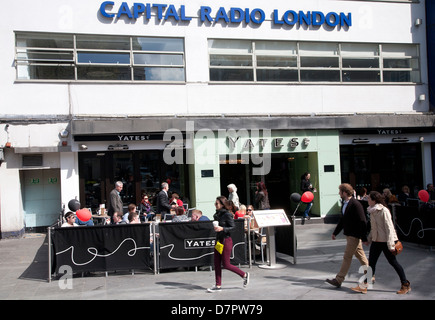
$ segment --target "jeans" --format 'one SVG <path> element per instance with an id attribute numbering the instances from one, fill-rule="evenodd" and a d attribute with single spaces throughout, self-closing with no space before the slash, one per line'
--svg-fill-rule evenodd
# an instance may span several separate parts
<path id="1" fill-rule="evenodd" d="M 214 253 L 214 263 L 215 269 L 216 285 L 221 287 L 222 279 L 222 267 L 233 272 L 237 274 L 241 277 L 244 277 L 245 272 L 230 263 L 230 258 L 233 246 L 233 242 L 231 237 L 227 237 L 224 241 L 224 246 L 222 254 L 218 253 L 215 248 Z"/>
<path id="2" fill-rule="evenodd" d="M 308 203 L 303 215 L 304 218 L 307 218 L 310 210 L 313 204 L 313 202 L 309 202 L 311 203 Z"/>
<path id="3" fill-rule="evenodd" d="M 375 274 L 376 264 L 379 257 L 382 252 L 383 252 L 386 258 L 389 263 L 395 270 L 399 277 L 402 284 L 407 282 L 407 281 L 403 267 L 397 262 L 396 256 L 391 253 L 386 242 L 372 242 L 369 253 L 369 265 L 371 268 L 374 276 Z"/>

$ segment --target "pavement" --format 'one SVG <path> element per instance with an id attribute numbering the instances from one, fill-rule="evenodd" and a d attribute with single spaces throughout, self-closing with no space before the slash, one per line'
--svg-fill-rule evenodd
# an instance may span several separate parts
<path id="1" fill-rule="evenodd" d="M 296 264 L 293 257 L 277 254 L 277 263 L 283 268 L 277 269 L 265 269 L 256 264 L 240 267 L 251 274 L 248 288 L 243 288 L 241 278 L 227 270 L 223 270 L 223 291 L 215 293 L 207 293 L 206 289 L 214 284 L 214 272 L 208 269 L 195 272 L 182 270 L 170 272 L 166 271 L 156 275 L 151 271 L 120 272 L 96 273 L 86 276 L 77 275 L 72 279 L 56 279 L 48 282 L 48 247 L 46 234 L 30 233 L 19 239 L 0 239 L 0 300 L 7 300 L 158 300 L 178 302 L 199 301 L 217 302 L 223 299 L 234 302 L 250 301 L 295 300 L 435 300 L 435 252 L 430 248 L 404 242 L 404 252 L 398 257 L 411 284 L 412 292 L 406 295 L 396 295 L 400 285 L 398 276 L 382 254 L 377 266 L 376 282 L 367 294 L 354 293 L 350 288 L 355 286 L 363 274 L 358 271 L 359 265 L 355 257 L 350 271 L 342 287 L 338 289 L 325 282 L 325 278 L 333 278 L 340 269 L 345 240 L 342 234 L 335 240 L 330 239 L 335 224 L 316 223 L 295 226 L 298 246 Z M 367 255 L 369 247 L 364 247 Z M 180 308 L 173 312 L 183 312 Z"/>

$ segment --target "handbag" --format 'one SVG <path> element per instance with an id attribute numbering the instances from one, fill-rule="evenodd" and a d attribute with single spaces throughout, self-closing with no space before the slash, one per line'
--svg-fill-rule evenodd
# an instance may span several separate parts
<path id="1" fill-rule="evenodd" d="M 403 250 L 403 243 L 402 245 L 401 241 L 398 240 L 395 244 L 395 252 L 394 250 L 393 255 L 397 255 L 401 253 Z"/>
<path id="2" fill-rule="evenodd" d="M 221 254 L 222 254 L 224 245 L 218 241 L 217 240 L 215 247 L 216 251 L 217 251 Z"/>

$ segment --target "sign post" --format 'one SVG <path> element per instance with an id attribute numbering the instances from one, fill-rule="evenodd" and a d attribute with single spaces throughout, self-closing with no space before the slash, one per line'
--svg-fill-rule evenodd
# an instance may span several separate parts
<path id="1" fill-rule="evenodd" d="M 275 231 L 275 226 L 287 226 L 291 225 L 291 224 L 284 210 L 282 209 L 277 209 L 275 210 L 257 210 L 253 213 L 257 224 L 259 228 L 266 228 L 267 232 L 266 234 L 267 240 L 267 250 L 268 262 L 267 264 L 259 265 L 260 268 L 269 269 L 278 269 L 285 268 L 286 265 L 276 263 L 276 254 Z"/>

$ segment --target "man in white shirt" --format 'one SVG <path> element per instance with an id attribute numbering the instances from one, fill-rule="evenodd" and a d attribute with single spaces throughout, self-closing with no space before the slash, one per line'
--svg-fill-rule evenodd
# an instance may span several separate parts
<path id="1" fill-rule="evenodd" d="M 79 226 L 75 223 L 76 215 L 72 212 L 70 211 L 65 214 L 65 218 L 66 222 L 63 223 L 61 227 L 68 227 Z"/>

